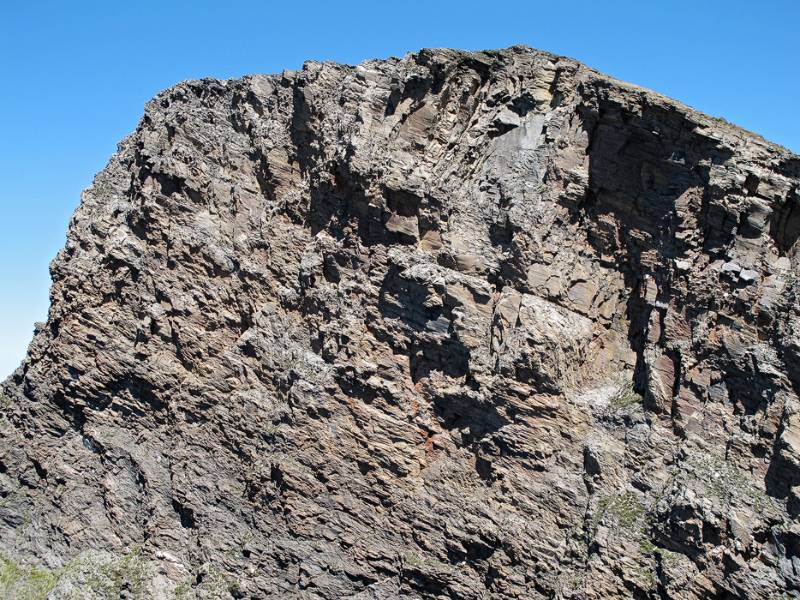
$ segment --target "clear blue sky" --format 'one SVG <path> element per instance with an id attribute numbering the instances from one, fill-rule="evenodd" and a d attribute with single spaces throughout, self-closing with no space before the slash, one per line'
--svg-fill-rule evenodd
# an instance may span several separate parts
<path id="1" fill-rule="evenodd" d="M 800 1 L 796 0 L 649 0 L 405 1 L 204 1 L 138 0 L 134 2 L 3 0 L 0 10 L 0 291 L 0 379 L 17 367 L 32 334 L 33 322 L 46 319 L 49 280 L 48 263 L 63 244 L 68 221 L 81 193 L 114 150 L 118 140 L 135 128 L 146 101 L 160 90 L 181 80 L 209 76 L 222 78 L 300 67 L 305 58 L 353 63 L 369 58 L 400 56 L 423 47 L 494 48 L 522 44 L 570 56 L 617 77 L 653 89 L 745 127 L 800 153 L 800 48 Z"/>

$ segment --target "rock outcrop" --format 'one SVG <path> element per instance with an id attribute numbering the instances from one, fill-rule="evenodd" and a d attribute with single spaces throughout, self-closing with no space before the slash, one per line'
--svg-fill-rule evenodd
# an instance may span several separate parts
<path id="1" fill-rule="evenodd" d="M 800 158 L 755 136 L 646 90 L 611 79 L 571 60 L 521 47 L 481 53 L 436 50 L 353 66 L 309 62 L 299 72 L 181 83 L 151 100 L 140 124 L 81 198 L 64 247 L 52 264 L 51 308 L 20 368 L 4 383 L 0 449 L 0 583 L 8 597 L 95 598 L 673 598 L 800 598 L 800 255 Z"/>

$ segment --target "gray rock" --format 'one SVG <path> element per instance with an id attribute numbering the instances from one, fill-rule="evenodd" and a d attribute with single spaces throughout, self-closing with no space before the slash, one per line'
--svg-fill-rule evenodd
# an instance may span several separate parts
<path id="1" fill-rule="evenodd" d="M 757 271 L 749 269 L 742 269 L 738 275 L 740 279 L 748 283 L 753 282 L 759 279 L 761 275 Z"/>

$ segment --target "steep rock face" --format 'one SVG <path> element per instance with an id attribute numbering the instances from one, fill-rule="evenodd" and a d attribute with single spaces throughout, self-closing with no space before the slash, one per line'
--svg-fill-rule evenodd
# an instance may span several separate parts
<path id="1" fill-rule="evenodd" d="M 615 81 L 570 60 L 519 47 L 484 54 L 430 49 L 407 57 L 352 66 L 310 63 L 297 73 L 181 83 L 148 103 L 143 120 L 85 194 L 69 228 L 67 245 L 52 264 L 51 309 L 19 370 L 5 383 L 0 456 L 0 548 L 8 564 L 49 568 L 51 596 L 201 598 L 796 598 L 800 589 L 800 318 L 797 239 L 800 234 L 800 159 L 754 136 L 648 91 Z"/>

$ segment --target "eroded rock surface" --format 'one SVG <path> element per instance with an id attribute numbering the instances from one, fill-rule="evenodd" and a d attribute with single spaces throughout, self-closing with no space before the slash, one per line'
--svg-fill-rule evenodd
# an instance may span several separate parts
<path id="1" fill-rule="evenodd" d="M 258 598 L 793 598 L 800 588 L 800 306 L 799 302 L 800 158 L 755 136 L 658 95 L 608 78 L 569 59 L 518 47 L 481 53 L 436 50 L 355 66 L 309 63 L 298 73 L 181 83 L 148 103 L 143 121 L 85 193 L 54 263 L 49 321 L 38 328 L 24 363 L 5 384 L 0 455 L 0 548 L 20 590 L 30 568 L 46 570 L 51 597 Z"/>

